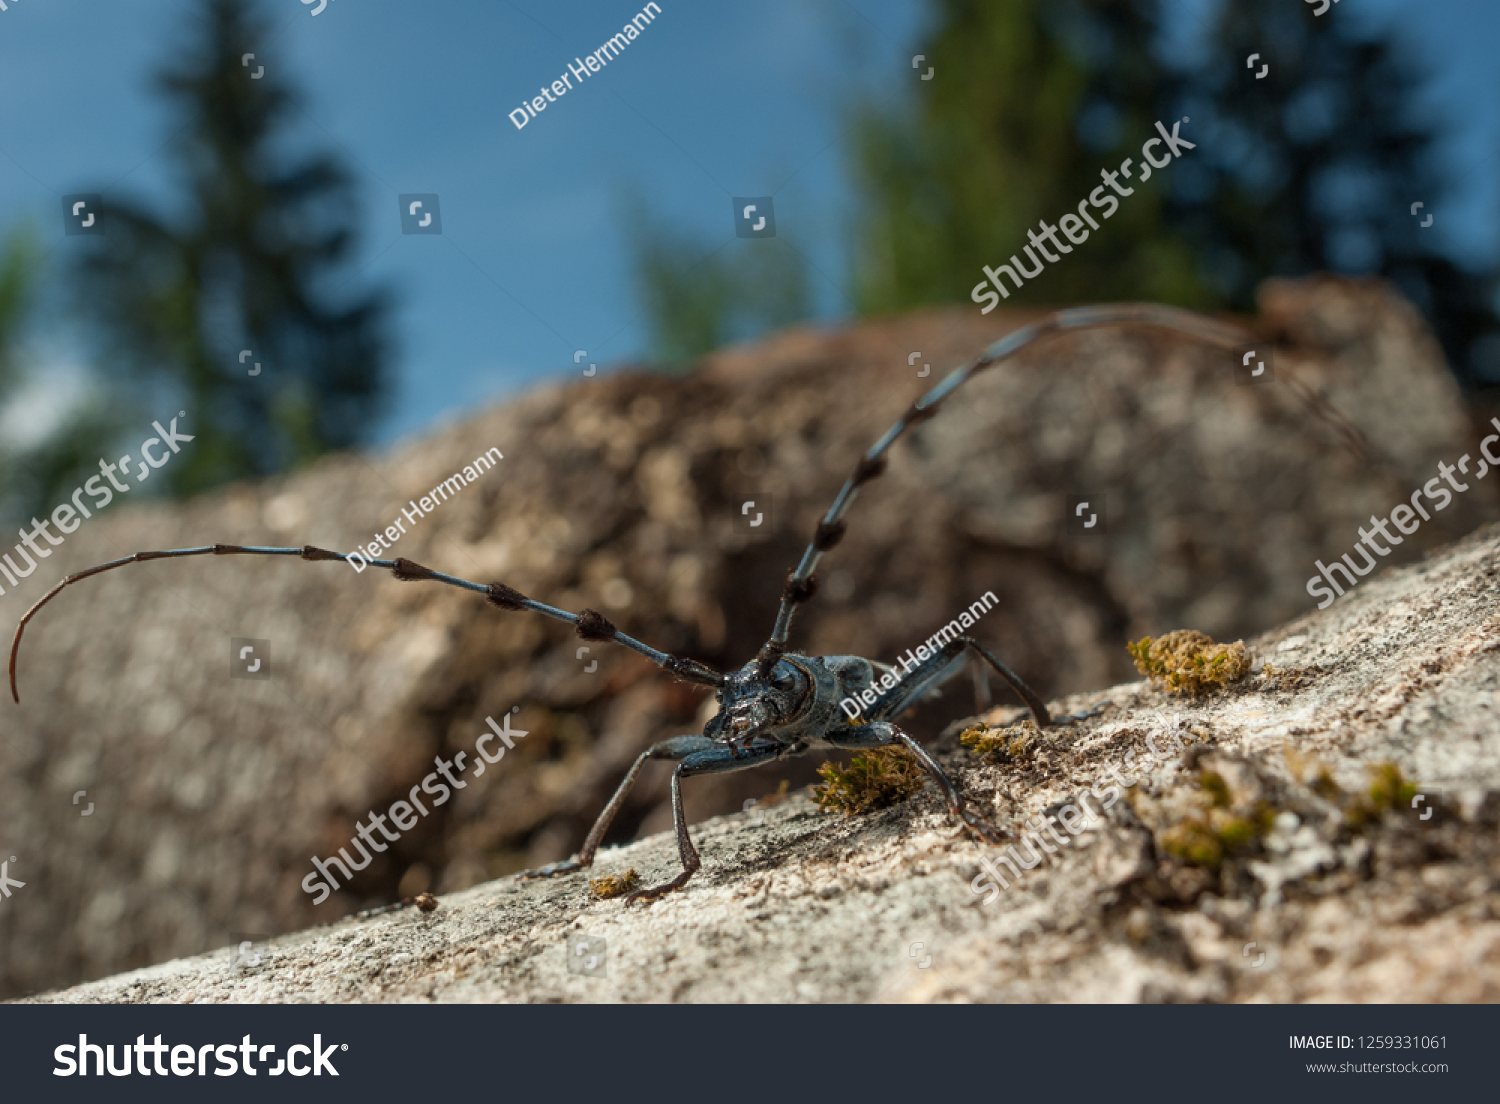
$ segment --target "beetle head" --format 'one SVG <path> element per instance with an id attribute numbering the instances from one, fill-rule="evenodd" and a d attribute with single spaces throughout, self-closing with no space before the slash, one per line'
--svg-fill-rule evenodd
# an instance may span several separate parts
<path id="1" fill-rule="evenodd" d="M 789 725 L 804 712 L 812 693 L 812 679 L 802 668 L 786 658 L 781 658 L 767 675 L 761 675 L 757 661 L 753 661 L 727 676 L 716 695 L 720 703 L 720 710 L 707 724 L 703 733 L 711 739 L 742 739 Z"/>

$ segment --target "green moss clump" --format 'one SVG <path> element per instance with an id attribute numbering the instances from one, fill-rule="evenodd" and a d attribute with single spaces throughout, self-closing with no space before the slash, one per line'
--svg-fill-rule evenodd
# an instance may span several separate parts
<path id="1" fill-rule="evenodd" d="M 1329 772 L 1326 768 L 1322 768 L 1310 784 L 1310 788 L 1321 797 L 1329 801 L 1336 801 L 1340 795 L 1339 788 Z"/>
<path id="2" fill-rule="evenodd" d="M 1189 865 L 1217 870 L 1225 858 L 1251 850 L 1272 829 L 1276 811 L 1265 801 L 1258 802 L 1252 812 L 1236 811 L 1233 807 L 1233 796 L 1224 777 L 1215 771 L 1200 771 L 1198 802 L 1206 807 L 1202 813 L 1190 816 L 1160 834 L 1160 842 L 1163 850 Z"/>
<path id="3" fill-rule="evenodd" d="M 1378 765 L 1375 769 L 1376 777 L 1368 793 L 1371 803 L 1379 812 L 1383 813 L 1397 807 L 1409 807 L 1417 792 L 1416 786 L 1405 779 L 1399 767 L 1394 763 L 1389 762 Z"/>
<path id="4" fill-rule="evenodd" d="M 1228 808 L 1231 802 L 1227 784 L 1221 775 L 1212 771 L 1203 771 L 1200 776 L 1200 787 L 1211 799 L 1215 808 Z"/>
<path id="5" fill-rule="evenodd" d="M 590 879 L 590 890 L 596 899 L 608 899 L 620 896 L 632 890 L 639 883 L 639 873 L 633 868 L 629 868 L 625 873 Z"/>
<path id="6" fill-rule="evenodd" d="M 1237 851 L 1264 835 L 1270 826 L 1264 823 L 1265 818 L 1227 817 L 1217 827 L 1217 838 L 1226 851 Z"/>
<path id="7" fill-rule="evenodd" d="M 1194 818 L 1169 828 L 1161 834 L 1160 842 L 1166 852 L 1191 865 L 1217 870 L 1222 861 L 1225 848 L 1203 819 Z"/>
<path id="8" fill-rule="evenodd" d="M 1389 761 L 1372 765 L 1373 778 L 1369 787 L 1364 793 L 1343 791 L 1333 778 L 1328 769 L 1316 760 L 1288 752 L 1288 765 L 1299 778 L 1313 775 L 1307 785 L 1318 796 L 1342 810 L 1345 826 L 1359 833 L 1389 812 L 1410 810 L 1412 801 L 1419 789 L 1405 778 L 1398 765 Z"/>
<path id="9" fill-rule="evenodd" d="M 1405 779 L 1399 767 L 1394 762 L 1385 762 L 1374 766 L 1374 779 L 1367 793 L 1355 796 L 1345 807 L 1345 819 L 1347 824 L 1356 830 L 1363 829 L 1369 822 L 1379 819 L 1391 810 L 1410 808 L 1412 800 L 1418 791 L 1415 785 Z"/>
<path id="10" fill-rule="evenodd" d="M 992 729 L 982 724 L 966 729 L 960 736 L 960 743 L 977 754 L 993 754 L 1003 761 L 1019 762 L 1033 755 L 1039 731 L 1034 721 L 1027 719 L 1016 725 L 1001 729 Z"/>
<path id="11" fill-rule="evenodd" d="M 1239 815 L 1220 808 L 1211 809 L 1206 816 L 1190 818 L 1162 833 L 1161 843 L 1164 850 L 1191 865 L 1217 870 L 1226 857 L 1249 850 L 1268 833 L 1274 820 L 1274 810 L 1263 801 L 1250 816 Z"/>
<path id="12" fill-rule="evenodd" d="M 913 755 L 903 748 L 877 748 L 854 757 L 846 770 L 833 762 L 825 763 L 818 771 L 826 784 L 813 788 L 813 801 L 826 812 L 842 811 L 847 815 L 857 815 L 899 804 L 920 791 L 924 783 L 924 771 Z"/>
<path id="13" fill-rule="evenodd" d="M 1171 693 L 1198 696 L 1222 688 L 1244 676 L 1250 668 L 1248 652 L 1241 640 L 1231 644 L 1216 644 L 1209 636 L 1194 630 L 1176 630 L 1157 638 L 1145 637 L 1126 646 L 1138 669 L 1154 681 L 1163 685 Z"/>

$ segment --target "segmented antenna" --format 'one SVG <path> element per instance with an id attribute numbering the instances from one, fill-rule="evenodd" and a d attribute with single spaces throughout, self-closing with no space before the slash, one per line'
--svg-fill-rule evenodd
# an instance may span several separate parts
<path id="1" fill-rule="evenodd" d="M 489 603 L 503 610 L 529 610 L 573 625 L 582 640 L 616 642 L 642 655 L 683 680 L 718 687 L 725 677 L 699 661 L 670 655 L 653 648 L 619 630 L 599 612 L 586 609 L 578 615 L 538 602 L 501 583 L 480 584 L 438 572 L 404 558 L 389 560 L 376 559 L 367 561 L 369 566 L 387 568 L 400 581 L 435 581 L 484 595 Z M 295 547 L 261 547 L 217 544 L 193 548 L 140 552 L 66 577 L 24 614 L 19 622 L 10 654 L 9 677 L 14 700 L 19 703 L 17 683 L 17 659 L 24 629 L 38 611 L 69 585 L 123 565 L 157 559 L 209 555 L 243 555 L 296 556 L 307 561 L 348 561 L 348 555 L 311 546 Z"/>
<path id="2" fill-rule="evenodd" d="M 952 372 L 914 402 L 902 417 L 863 455 L 819 525 L 799 564 L 788 576 L 772 635 L 757 655 L 761 673 L 766 675 L 785 651 L 794 614 L 817 591 L 816 569 L 824 553 L 835 547 L 847 531 L 845 519 L 861 486 L 885 472 L 888 450 L 907 429 L 937 415 L 939 405 L 965 381 L 1049 333 L 1110 324 L 1142 324 L 1178 331 L 1215 345 L 1234 348 L 1244 343 L 1246 334 L 1182 309 L 1146 304 L 1119 304 L 1059 310 L 998 340 L 977 357 Z"/>

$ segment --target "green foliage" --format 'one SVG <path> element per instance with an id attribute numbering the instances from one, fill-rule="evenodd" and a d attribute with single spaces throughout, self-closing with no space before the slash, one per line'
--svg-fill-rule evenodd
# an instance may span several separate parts
<path id="1" fill-rule="evenodd" d="M 241 56 L 262 49 L 268 31 L 244 0 L 208 0 L 199 38 L 184 50 L 172 50 L 173 67 L 159 75 L 157 86 L 174 113 L 170 151 L 186 193 L 169 218 L 127 199 L 107 198 L 101 217 L 109 230 L 81 260 L 81 303 L 106 329 L 112 361 L 135 381 L 179 395 L 194 442 L 160 475 L 177 494 L 197 491 L 229 480 L 281 470 L 363 437 L 386 385 L 385 296 L 377 291 L 335 303 L 314 289 L 352 256 L 355 223 L 351 179 L 332 155 L 314 154 L 294 163 L 285 154 L 282 132 L 295 115 L 297 98 L 270 66 L 259 80 L 249 80 Z M 247 347 L 263 370 L 253 378 L 237 354 Z"/>
<path id="2" fill-rule="evenodd" d="M 1397 764 L 1388 761 L 1372 766 L 1373 779 L 1366 793 L 1350 795 L 1342 802 L 1346 823 L 1356 831 L 1382 819 L 1389 812 L 1410 809 L 1412 800 L 1418 792 L 1416 786 L 1407 780 Z"/>
<path id="3" fill-rule="evenodd" d="M 1216 871 L 1226 858 L 1243 855 L 1255 850 L 1274 825 L 1275 811 L 1268 802 L 1258 801 L 1253 808 L 1235 808 L 1234 796 L 1222 775 L 1213 771 L 1201 771 L 1199 777 L 1199 792 L 1195 797 L 1202 811 L 1191 815 L 1159 834 L 1162 850 L 1189 865 Z"/>
<path id="4" fill-rule="evenodd" d="M 1410 212 L 1411 202 L 1421 199 L 1429 212 L 1442 204 L 1446 191 L 1435 145 L 1440 132 L 1432 116 L 1418 113 L 1427 78 L 1401 40 L 1399 25 L 1368 38 L 1361 20 L 1308 18 L 1298 5 L 1268 4 L 1260 0 L 1227 0 L 1220 4 L 1207 56 L 1214 60 L 1189 74 L 1186 87 L 1199 148 L 1191 153 L 1192 187 L 1173 190 L 1168 208 L 1172 221 L 1193 245 L 1202 278 L 1220 300 L 1237 309 L 1251 309 L 1256 285 L 1269 275 L 1296 275 L 1319 270 L 1378 274 L 1391 280 L 1429 316 L 1460 379 L 1500 385 L 1500 324 L 1493 305 L 1497 271 L 1466 272 L 1440 253 L 1433 237 Z M 1242 56 L 1257 49 L 1272 69 L 1249 93 L 1243 70 L 1219 63 L 1223 57 Z"/>
<path id="5" fill-rule="evenodd" d="M 626 224 L 633 227 L 630 243 L 639 294 L 650 332 L 653 357 L 665 365 L 679 367 L 723 345 L 806 318 L 812 309 L 805 261 L 785 238 L 731 239 L 716 247 L 653 216 L 640 198 L 630 200 Z"/>
<path id="6" fill-rule="evenodd" d="M 74 477 L 81 467 L 92 465 L 121 425 L 122 413 L 119 403 L 96 390 L 70 410 L 65 420 L 44 439 L 22 447 L 0 439 L 0 521 L 45 515 L 78 484 Z M 30 314 L 42 255 L 34 231 L 25 224 L 13 230 L 0 250 L 0 398 L 9 399 L 25 392 L 34 381 L 19 357 L 18 344 Z"/>
<path id="7" fill-rule="evenodd" d="M 1201 771 L 1200 776 L 1200 787 L 1210 800 L 1214 808 L 1228 808 L 1231 803 L 1231 796 L 1226 781 L 1219 773 L 1212 771 Z"/>
<path id="8" fill-rule="evenodd" d="M 1152 135 L 1168 80 L 1150 53 L 1157 12 L 1156 0 L 1014 0 L 1001 4 L 964 0 L 937 0 L 935 29 L 919 47 L 939 69 L 934 80 L 922 85 L 914 109 L 864 110 L 856 116 L 851 155 L 861 201 L 856 248 L 856 298 L 862 313 L 891 313 L 929 302 L 969 301 L 970 288 L 983 279 L 982 266 L 1000 264 L 1027 243 L 1026 232 L 1067 213 L 1101 184 L 1101 168 L 1115 169 Z M 1074 302 L 1145 298 L 1199 307 L 1208 299 L 1198 288 L 1190 251 L 1164 220 L 1164 190 L 1176 164 L 1122 199 L 1120 208 L 1087 243 L 1011 296 L 1007 303 Z"/>
<path id="9" fill-rule="evenodd" d="M 1157 0 L 933 0 L 931 29 L 916 46 L 938 73 L 889 106 L 863 106 L 852 111 L 846 150 L 858 198 L 853 220 L 851 295 L 861 314 L 889 314 L 940 301 L 966 303 L 985 266 L 1002 264 L 1027 244 L 1027 232 L 1076 208 L 1126 156 L 1137 160 L 1156 123 L 1189 118 L 1182 134 L 1197 145 L 1135 190 L 1086 242 L 1010 295 L 1006 305 L 1148 299 L 1201 309 L 1254 309 L 1254 291 L 1265 278 L 1326 270 L 1381 275 L 1395 282 L 1428 316 L 1461 380 L 1500 385 L 1500 322 L 1494 310 L 1497 271 L 1467 272 L 1442 255 L 1408 210 L 1418 197 L 1432 210 L 1444 193 L 1431 152 L 1437 128 L 1412 114 L 1425 82 L 1392 33 L 1367 39 L 1358 20 L 1311 18 L 1301 5 L 1224 0 L 1193 11 Z M 712 246 L 657 228 L 636 237 L 636 268 L 658 355 L 673 363 L 806 314 L 804 263 L 782 238 Z M 1262 81 L 1222 59 L 1242 57 L 1256 49 L 1272 66 Z M 1206 17 L 1205 36 L 1194 53 L 1181 32 Z"/>
<path id="10" fill-rule="evenodd" d="M 15 363 L 14 344 L 28 307 L 32 289 L 32 274 L 36 265 L 38 249 L 32 231 L 24 228 L 12 233 L 0 255 L 0 392 L 10 394 L 20 381 L 19 370 Z"/>
<path id="11" fill-rule="evenodd" d="M 1460 379 L 1500 386 L 1500 321 L 1495 314 L 1496 268 L 1468 273 L 1446 258 L 1408 210 L 1414 199 L 1437 206 L 1445 193 L 1432 151 L 1438 128 L 1413 114 L 1426 81 L 1392 31 L 1365 38 L 1361 20 L 1311 18 L 1302 5 L 1224 0 L 1192 12 L 1160 0 L 932 0 L 933 28 L 918 46 L 938 73 L 895 107 L 857 111 L 849 153 L 860 200 L 855 247 L 855 297 L 862 313 L 890 313 L 933 302 L 966 302 L 985 265 L 1000 265 L 1027 243 L 1026 232 L 1065 213 L 1101 183 L 1099 171 L 1135 157 L 1156 123 L 1190 118 L 1182 133 L 1197 146 L 1126 198 L 1101 230 L 1003 301 L 1008 304 L 1149 299 L 1198 308 L 1254 309 L 1254 290 L 1264 279 L 1326 270 L 1378 274 L 1395 282 L 1429 317 Z M 1196 52 L 1165 49 L 1164 30 L 1180 48 L 1183 30 L 1207 14 L 1206 37 Z M 1272 65 L 1263 81 L 1224 61 L 1255 50 Z"/>
<path id="12" fill-rule="evenodd" d="M 1162 832 L 1160 839 L 1164 851 L 1190 865 L 1216 870 L 1226 858 L 1250 851 L 1270 829 L 1275 814 L 1266 805 L 1253 816 L 1239 816 L 1214 809 L 1204 816 L 1190 818 Z"/>
<path id="13" fill-rule="evenodd" d="M 1368 792 L 1368 796 L 1373 807 L 1381 813 L 1397 808 L 1407 808 L 1417 792 L 1416 786 L 1406 780 L 1398 765 L 1393 762 L 1379 764 L 1375 769 L 1375 777 Z"/>

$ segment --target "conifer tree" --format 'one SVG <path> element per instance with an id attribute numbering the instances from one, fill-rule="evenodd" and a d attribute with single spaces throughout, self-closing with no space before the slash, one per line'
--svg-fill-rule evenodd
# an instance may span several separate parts
<path id="1" fill-rule="evenodd" d="M 907 105 L 892 112 L 865 112 L 857 121 L 850 153 L 860 201 L 853 280 L 862 312 L 895 312 L 928 302 L 967 300 L 985 265 L 999 265 L 1027 244 L 1026 231 L 1067 213 L 1101 184 L 1101 169 L 1115 169 L 1151 136 L 1173 82 L 1152 54 L 1157 15 L 1156 0 L 1007 0 L 936 0 L 934 26 L 920 46 L 934 79 L 915 84 Z M 1205 298 L 1193 274 L 1192 257 L 1163 216 L 1167 172 L 1137 187 L 1089 243 L 1013 293 L 1008 302 L 1053 303 L 1145 298 L 1194 305 Z"/>
<path id="2" fill-rule="evenodd" d="M 34 426 L 20 425 L 21 432 L 0 435 L 0 524 L 49 513 L 57 501 L 76 486 L 74 476 L 84 465 L 94 463 L 89 452 L 101 449 L 121 427 L 119 406 L 92 392 L 68 404 L 57 424 L 45 427 L 42 435 L 36 434 Z M 39 387 L 35 366 L 27 364 L 22 345 L 35 305 L 42 253 L 35 231 L 24 223 L 11 231 L 0 251 L 0 414 L 23 416 L 5 406 L 34 396 Z"/>
<path id="3" fill-rule="evenodd" d="M 386 295 L 378 291 L 336 300 L 325 289 L 328 275 L 349 259 L 356 239 L 352 181 L 340 163 L 326 152 L 289 160 L 284 133 L 299 105 L 279 66 L 265 64 L 265 25 L 246 0 L 202 0 L 202 34 L 156 82 L 174 116 L 170 152 L 184 195 L 169 217 L 138 203 L 106 195 L 102 216 L 106 230 L 81 262 L 82 302 L 106 325 L 113 362 L 138 380 L 181 398 L 195 442 L 161 472 L 176 493 L 192 492 L 237 478 L 279 470 L 359 440 L 369 430 L 387 382 Z"/>
<path id="4" fill-rule="evenodd" d="M 1208 60 L 1189 75 L 1190 112 L 1203 127 L 1189 188 L 1172 193 L 1170 219 L 1193 242 L 1203 276 L 1221 300 L 1239 309 L 1251 309 L 1255 285 L 1270 275 L 1294 276 L 1322 270 L 1388 278 L 1428 316 L 1461 382 L 1500 384 L 1500 328 L 1494 310 L 1495 270 L 1469 272 L 1438 251 L 1436 235 L 1420 224 L 1442 207 L 1447 192 L 1435 145 L 1440 129 L 1417 111 L 1426 76 L 1391 30 L 1372 29 L 1351 11 L 1319 19 L 1301 6 L 1225 0 L 1216 14 Z M 1222 59 L 1244 58 L 1255 51 L 1271 71 L 1261 80 Z"/>

